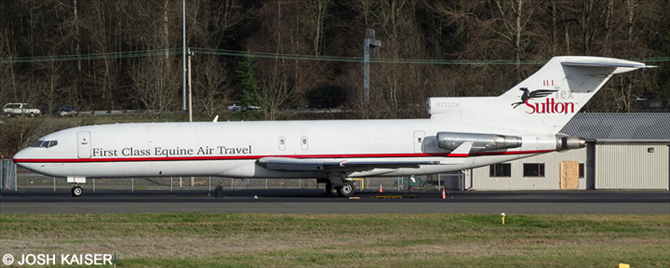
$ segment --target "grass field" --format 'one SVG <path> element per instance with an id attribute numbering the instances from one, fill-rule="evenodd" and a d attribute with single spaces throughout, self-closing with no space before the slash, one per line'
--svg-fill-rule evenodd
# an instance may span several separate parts
<path id="1" fill-rule="evenodd" d="M 670 267 L 670 215 L 508 215 L 503 226 L 499 215 L 485 214 L 336 215 L 322 214 L 281 215 L 269 214 L 211 214 L 198 212 L 170 214 L 83 214 L 61 215 L 0 215 L 0 254 L 28 254 L 117 253 L 119 267 L 168 267 L 277 266 L 284 267 L 307 266 L 350 267 L 613 267 L 619 263 L 627 263 L 634 267 Z"/>

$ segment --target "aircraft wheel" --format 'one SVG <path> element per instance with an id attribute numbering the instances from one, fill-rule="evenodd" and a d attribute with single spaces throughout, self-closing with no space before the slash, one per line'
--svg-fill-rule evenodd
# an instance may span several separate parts
<path id="1" fill-rule="evenodd" d="M 337 196 L 338 194 L 338 193 L 337 189 L 333 186 L 331 182 L 327 182 L 326 185 L 326 191 L 328 195 L 333 196 Z"/>
<path id="2" fill-rule="evenodd" d="M 83 189 L 80 186 L 76 185 L 78 186 L 74 186 L 71 191 L 73 197 L 81 197 L 83 193 Z"/>
<path id="3" fill-rule="evenodd" d="M 337 193 L 342 197 L 350 197 L 354 195 L 355 193 L 355 187 L 353 182 L 346 182 L 348 183 L 344 186 L 340 187 L 337 188 Z"/>

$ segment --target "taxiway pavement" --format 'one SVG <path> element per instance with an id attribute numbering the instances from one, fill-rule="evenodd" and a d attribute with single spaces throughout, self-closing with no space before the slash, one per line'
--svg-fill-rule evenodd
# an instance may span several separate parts
<path id="1" fill-rule="evenodd" d="M 442 193 L 435 191 L 387 191 L 380 193 L 373 191 L 361 191 L 356 194 L 357 199 L 329 197 L 321 189 L 275 189 L 225 190 L 222 198 L 213 198 L 214 192 L 198 190 L 158 191 L 148 190 L 129 191 L 123 190 L 110 190 L 86 191 L 81 199 L 70 197 L 69 189 L 60 189 L 56 191 L 43 189 L 23 189 L 19 191 L 2 191 L 0 201 L 0 214 L 19 213 L 51 214 L 56 213 L 166 213 L 195 211 L 204 212 L 248 213 L 305 213 L 350 214 L 409 213 L 488 213 L 525 214 L 670 214 L 670 192 L 666 191 L 489 191 L 469 192 L 446 192 L 446 199 L 442 199 Z"/>

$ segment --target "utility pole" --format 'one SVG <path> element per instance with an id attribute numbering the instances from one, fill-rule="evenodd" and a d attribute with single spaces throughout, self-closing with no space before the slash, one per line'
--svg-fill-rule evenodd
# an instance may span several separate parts
<path id="1" fill-rule="evenodd" d="M 190 47 L 188 50 L 188 92 L 189 112 L 189 122 L 193 122 L 192 119 L 192 73 L 191 62 L 191 58 L 193 54 L 190 50 Z"/>
<path id="2" fill-rule="evenodd" d="M 371 57 L 374 58 L 375 52 L 375 47 L 381 47 L 381 43 L 379 40 L 375 40 L 375 33 L 373 29 L 366 29 L 366 37 L 364 40 L 364 98 L 365 104 L 369 104 L 369 61 Z"/>
<path id="3" fill-rule="evenodd" d="M 191 74 L 192 74 L 191 62 L 191 58 L 193 54 L 190 50 L 190 47 L 188 50 L 188 92 L 189 112 L 189 122 L 192 122 L 192 78 Z M 194 177 L 191 177 L 191 187 L 194 187 Z"/>

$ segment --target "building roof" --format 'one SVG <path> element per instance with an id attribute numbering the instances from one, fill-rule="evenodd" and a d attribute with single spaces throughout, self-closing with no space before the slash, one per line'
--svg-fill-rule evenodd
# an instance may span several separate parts
<path id="1" fill-rule="evenodd" d="M 565 125 L 561 132 L 572 136 L 598 140 L 625 140 L 629 141 L 640 140 L 650 140 L 661 141 L 666 140 L 670 143 L 670 113 L 578 113 Z"/>

